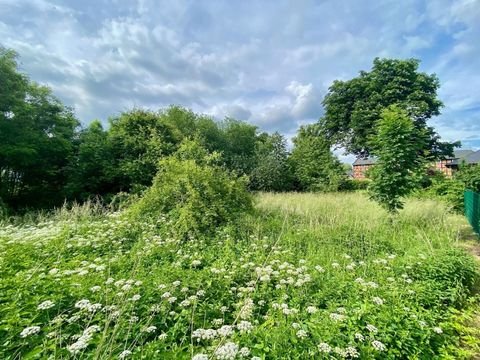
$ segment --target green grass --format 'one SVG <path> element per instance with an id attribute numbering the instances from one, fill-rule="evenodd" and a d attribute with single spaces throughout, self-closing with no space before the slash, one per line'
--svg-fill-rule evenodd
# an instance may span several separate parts
<path id="1" fill-rule="evenodd" d="M 466 222 L 461 216 L 451 214 L 441 202 L 411 200 L 395 219 L 361 194 L 292 194 L 261 194 L 257 196 L 257 212 L 229 228 L 220 230 L 213 237 L 185 242 L 172 238 L 167 220 L 159 218 L 157 222 L 132 222 L 121 213 L 108 213 L 91 205 L 2 224 L 0 231 L 0 359 L 57 358 L 120 358 L 123 351 L 125 358 L 200 359 L 275 359 L 340 358 L 385 359 L 402 358 L 421 359 L 466 357 L 467 353 L 461 347 L 456 314 L 471 302 L 477 274 L 474 260 L 457 246 Z M 38 332 L 22 337 L 22 330 L 38 325 Z M 38 309 L 42 302 L 49 309 Z"/>

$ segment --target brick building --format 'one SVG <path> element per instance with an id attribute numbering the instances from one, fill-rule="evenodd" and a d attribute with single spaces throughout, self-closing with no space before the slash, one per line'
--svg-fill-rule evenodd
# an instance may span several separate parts
<path id="1" fill-rule="evenodd" d="M 453 157 L 448 158 L 435 162 L 432 168 L 439 171 L 443 173 L 448 177 L 452 176 L 454 171 L 457 170 L 459 165 L 463 163 L 470 164 L 480 164 L 480 150 L 476 152 L 472 150 L 456 150 Z M 366 179 L 366 171 L 372 167 L 375 163 L 375 158 L 369 158 L 365 159 L 357 158 L 353 164 L 353 178 L 361 180 Z"/>

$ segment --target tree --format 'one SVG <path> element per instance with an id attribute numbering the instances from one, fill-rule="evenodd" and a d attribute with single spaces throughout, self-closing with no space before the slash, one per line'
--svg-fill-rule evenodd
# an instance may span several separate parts
<path id="1" fill-rule="evenodd" d="M 425 131 L 416 127 L 414 121 L 405 110 L 395 105 L 393 105 L 381 112 L 381 117 L 376 126 L 376 132 L 372 137 L 371 142 L 372 152 L 377 158 L 377 162 L 370 172 L 371 183 L 369 189 L 372 199 L 376 201 L 393 214 L 403 207 L 402 197 L 406 196 L 418 185 L 421 178 L 421 174 L 424 170 L 424 160 L 419 154 L 429 139 Z"/>
<path id="2" fill-rule="evenodd" d="M 123 113 L 117 117 L 110 119 L 110 128 L 108 134 L 108 139 L 114 160 L 116 170 L 113 177 L 119 191 L 129 191 L 137 187 L 150 186 L 157 171 L 160 159 L 173 153 L 179 144 L 181 135 L 172 123 L 166 121 L 162 113 L 140 109 L 134 109 Z"/>
<path id="3" fill-rule="evenodd" d="M 341 163 L 332 153 L 330 148 L 330 144 L 325 138 L 318 124 L 303 126 L 299 129 L 297 136 L 293 139 L 294 147 L 290 159 L 294 170 L 294 174 L 300 190 L 315 191 L 331 191 L 338 190 L 346 176 Z"/>
<path id="4" fill-rule="evenodd" d="M 128 210 L 132 220 L 140 219 L 144 221 L 152 220 L 157 226 L 159 217 L 166 217 L 168 221 L 168 230 L 183 240 L 193 239 L 207 235 L 211 235 L 223 227 L 236 222 L 244 214 L 249 212 L 253 209 L 251 196 L 247 190 L 245 177 L 234 176 L 223 168 L 217 165 L 218 159 L 218 153 L 209 154 L 196 140 L 185 139 L 174 154 L 161 160 L 159 166 L 159 170 L 151 186 L 145 193 L 141 199 Z"/>
<path id="5" fill-rule="evenodd" d="M 266 133 L 261 134 L 257 142 L 256 151 L 256 165 L 252 172 L 251 181 L 251 188 L 255 190 L 268 191 L 286 191 L 291 189 L 292 176 L 290 167 L 288 161 L 288 153 L 286 139 L 276 131 L 274 134 L 270 135 Z"/>
<path id="6" fill-rule="evenodd" d="M 76 129 L 79 125 L 73 114 L 72 110 L 65 106 L 54 96 L 49 88 L 30 81 L 26 75 L 20 73 L 17 68 L 17 54 L 11 50 L 0 48 L 0 117 L 0 197 L 11 207 L 41 207 L 50 206 L 61 203 L 64 198 L 63 188 L 67 177 L 66 170 L 70 158 L 73 152 L 73 144 L 76 134 Z"/>
<path id="7" fill-rule="evenodd" d="M 375 58 L 371 72 L 361 71 L 359 76 L 347 81 L 334 81 L 324 99 L 325 115 L 320 121 L 323 130 L 328 138 L 333 144 L 345 148 L 347 152 L 361 156 L 368 156 L 372 150 L 368 140 L 374 131 L 374 126 L 383 110 L 394 103 L 404 110 L 413 121 L 415 128 L 419 131 L 425 132 L 429 139 L 422 150 L 428 150 L 422 155 L 430 159 L 451 155 L 455 144 L 443 143 L 432 127 L 427 126 L 427 121 L 432 117 L 440 114 L 440 109 L 443 105 L 437 96 L 439 81 L 436 75 L 418 72 L 419 60 L 414 59 L 400 60 Z"/>
<path id="8" fill-rule="evenodd" d="M 255 154 L 257 138 L 257 127 L 253 125 L 231 118 L 227 118 L 219 125 L 222 132 L 223 142 L 224 146 L 223 149 L 219 149 L 222 153 L 227 169 L 234 171 L 239 175 L 250 175 L 255 166 Z"/>
<path id="9" fill-rule="evenodd" d="M 78 139 L 78 143 L 76 153 L 71 162 L 68 169 L 68 181 L 66 187 L 66 194 L 68 199 L 83 201 L 96 196 L 103 196 L 107 194 L 115 194 L 118 190 L 113 181 L 113 177 L 115 170 L 112 166 L 113 162 L 113 158 L 108 141 L 108 133 L 103 128 L 101 123 L 96 119 L 85 129 L 80 132 Z"/>

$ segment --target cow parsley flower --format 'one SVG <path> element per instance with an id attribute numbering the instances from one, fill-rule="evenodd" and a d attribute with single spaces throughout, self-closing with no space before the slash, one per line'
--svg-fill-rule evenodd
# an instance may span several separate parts
<path id="1" fill-rule="evenodd" d="M 346 358 L 347 357 L 352 359 L 354 358 L 358 358 L 360 355 L 358 351 L 355 347 L 349 346 L 345 349 Z"/>
<path id="2" fill-rule="evenodd" d="M 386 346 L 381 342 L 377 340 L 375 340 L 371 342 L 373 348 L 378 351 L 384 351 L 386 350 Z"/>
<path id="3" fill-rule="evenodd" d="M 192 357 L 192 360 L 208 360 L 209 358 L 209 356 L 205 354 L 200 354 L 202 353 L 198 354 L 197 354 Z"/>
<path id="4" fill-rule="evenodd" d="M 253 329 L 253 325 L 248 321 L 242 320 L 237 324 L 237 328 L 242 334 L 244 333 L 248 333 Z"/>
<path id="5" fill-rule="evenodd" d="M 319 352 L 324 353 L 330 353 L 332 350 L 331 346 L 328 344 L 323 342 L 319 344 L 318 347 Z"/>
<path id="6" fill-rule="evenodd" d="M 46 300 L 38 305 L 37 308 L 39 310 L 46 310 L 51 308 L 55 306 L 55 303 L 49 300 Z"/>
<path id="7" fill-rule="evenodd" d="M 368 324 L 366 326 L 367 330 L 373 333 L 377 333 L 378 331 L 378 330 L 374 325 Z"/>
<path id="8" fill-rule="evenodd" d="M 434 326 L 433 331 L 438 334 L 442 334 L 443 332 L 443 330 L 439 327 L 435 327 Z"/>
<path id="9" fill-rule="evenodd" d="M 214 354 L 217 359 L 220 360 L 234 360 L 237 355 L 239 351 L 238 345 L 232 342 L 228 342 L 218 348 L 217 348 Z"/>
<path id="10" fill-rule="evenodd" d="M 301 339 L 308 337 L 308 333 L 304 330 L 301 329 L 296 332 L 296 336 Z"/>
<path id="11" fill-rule="evenodd" d="M 377 305 L 382 305 L 384 304 L 384 300 L 382 298 L 378 297 L 373 297 L 372 301 Z"/>
<path id="12" fill-rule="evenodd" d="M 250 355 L 250 349 L 247 347 L 242 347 L 239 351 L 239 355 L 243 357 L 246 357 Z"/>
<path id="13" fill-rule="evenodd" d="M 129 350 L 125 350 L 121 352 L 118 357 L 120 358 L 118 359 L 124 359 L 130 356 L 133 353 Z"/>
<path id="14" fill-rule="evenodd" d="M 356 334 L 354 336 L 356 340 L 363 342 L 365 339 L 365 338 L 362 334 L 358 333 L 354 333 Z"/>
<path id="15" fill-rule="evenodd" d="M 40 330 L 40 327 L 38 326 L 30 326 L 32 327 L 27 327 L 21 331 L 23 332 L 20 333 L 20 337 L 25 338 L 31 335 L 37 334 Z"/>

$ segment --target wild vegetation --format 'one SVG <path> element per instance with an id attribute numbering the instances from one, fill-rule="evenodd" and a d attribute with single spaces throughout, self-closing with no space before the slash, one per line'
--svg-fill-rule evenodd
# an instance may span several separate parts
<path id="1" fill-rule="evenodd" d="M 57 211 L 54 215 L 1 226 L 0 234 L 0 320 L 0 355 L 2 359 L 31 358 L 81 358 L 252 359 L 359 358 L 363 359 L 410 358 L 460 358 L 468 356 L 459 346 L 457 311 L 469 304 L 477 275 L 473 259 L 457 247 L 458 235 L 465 223 L 461 216 L 450 214 L 442 204 L 434 201 L 409 201 L 392 224 L 385 212 L 361 193 L 346 194 L 262 194 L 256 197 L 256 213 L 237 217 L 235 226 L 219 226 L 215 234 L 186 239 L 175 236 L 173 219 L 158 216 L 153 223 L 148 217 L 131 219 L 128 211 L 108 212 L 91 204 Z"/>
<path id="2" fill-rule="evenodd" d="M 16 52 L 0 48 L 0 104 L 0 359 L 112 359 L 298 359 L 466 358 L 479 348 L 463 319 L 476 299 L 477 267 L 473 258 L 457 246 L 466 224 L 464 219 L 451 211 L 465 188 L 480 187 L 478 167 L 465 167 L 452 179 L 427 176 L 422 164 L 449 155 L 455 144 L 443 143 L 426 122 L 443 106 L 436 96 L 438 78 L 418 71 L 418 60 L 375 59 L 372 70 L 346 82 L 335 81 L 324 100 L 325 116 L 316 123 L 300 127 L 290 150 L 284 137 L 278 133 L 269 134 L 248 123 L 229 118 L 219 121 L 175 105 L 162 110 L 132 109 L 110 118 L 105 129 L 100 120 L 81 127 L 72 110 L 64 106 L 47 87 L 40 86 L 18 71 Z M 379 157 L 366 192 L 338 192 L 365 188 L 367 183 L 348 180 L 345 166 L 332 154 L 334 146 L 343 146 L 349 153 Z M 415 188 L 418 199 L 407 198 Z M 446 192 L 449 202 L 440 202 Z"/>

